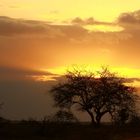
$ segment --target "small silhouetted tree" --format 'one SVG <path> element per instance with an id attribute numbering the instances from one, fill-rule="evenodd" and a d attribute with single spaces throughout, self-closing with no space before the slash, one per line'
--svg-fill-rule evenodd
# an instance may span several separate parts
<path id="1" fill-rule="evenodd" d="M 63 123 L 67 123 L 78 122 L 78 120 L 71 111 L 64 110 L 60 110 L 58 111 L 57 111 L 55 115 L 51 118 L 53 122 Z"/>
<path id="2" fill-rule="evenodd" d="M 116 74 L 110 72 L 107 67 L 102 67 L 101 71 L 99 71 L 96 73 L 89 72 L 84 70 L 83 71 L 75 69 L 71 72 L 69 72 L 65 75 L 66 79 L 64 82 L 60 83 L 52 88 L 51 92 L 53 93 L 53 96 L 55 103 L 56 106 L 62 108 L 70 108 L 74 105 L 77 105 L 77 109 L 88 113 L 90 117 L 93 124 L 98 124 L 99 126 L 102 117 L 107 113 L 109 113 L 113 119 L 115 113 L 123 108 L 127 108 L 132 111 L 135 107 L 135 102 L 137 97 L 135 94 L 135 89 L 132 87 L 126 85 L 126 79 L 116 76 Z"/>

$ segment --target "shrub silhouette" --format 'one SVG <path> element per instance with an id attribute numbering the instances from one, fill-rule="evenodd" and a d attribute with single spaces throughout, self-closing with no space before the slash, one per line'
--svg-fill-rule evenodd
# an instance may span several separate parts
<path id="1" fill-rule="evenodd" d="M 139 126 L 140 124 L 140 116 L 136 113 L 134 113 L 131 117 L 129 124 L 132 126 Z"/>
<path id="2" fill-rule="evenodd" d="M 54 122 L 63 123 L 69 123 L 74 122 L 78 122 L 78 119 L 74 116 L 72 112 L 64 110 L 59 110 L 59 112 L 58 110 L 54 116 L 53 116 L 51 120 Z"/>

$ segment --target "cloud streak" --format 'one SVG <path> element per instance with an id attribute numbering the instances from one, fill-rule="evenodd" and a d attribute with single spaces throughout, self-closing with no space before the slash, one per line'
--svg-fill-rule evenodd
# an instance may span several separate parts
<path id="1" fill-rule="evenodd" d="M 1 16 L 0 19 L 0 35 L 5 35 L 20 34 L 29 34 L 27 33 L 33 34 L 44 33 L 48 31 L 49 30 L 49 26 L 47 26 L 47 24 L 45 22 L 43 23 L 44 22 L 29 20 L 15 19 L 7 17 Z"/>
<path id="2" fill-rule="evenodd" d="M 113 25 L 115 24 L 110 22 L 106 22 L 98 21 L 96 20 L 92 17 L 86 19 L 82 19 L 79 17 L 77 17 L 72 20 L 71 21 L 72 24 L 81 25 L 85 26 L 86 25 Z"/>
<path id="3" fill-rule="evenodd" d="M 14 81 L 21 80 L 33 80 L 32 77 L 40 77 L 45 75 L 46 76 L 56 76 L 55 74 L 45 71 L 38 71 L 40 70 L 36 71 L 38 70 L 25 69 L 12 67 L 0 66 L 0 81 L 11 81 L 16 80 Z"/>

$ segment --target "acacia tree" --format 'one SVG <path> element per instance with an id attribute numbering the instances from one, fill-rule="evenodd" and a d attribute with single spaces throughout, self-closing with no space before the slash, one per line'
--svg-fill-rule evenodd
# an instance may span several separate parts
<path id="1" fill-rule="evenodd" d="M 93 124 L 98 124 L 99 126 L 102 117 L 107 113 L 109 113 L 113 120 L 113 118 L 117 111 L 119 111 L 122 109 L 127 109 L 130 113 L 135 107 L 135 102 L 137 97 L 135 94 L 135 89 L 132 87 L 125 85 L 126 79 L 116 76 L 116 74 L 110 72 L 107 67 L 103 67 L 102 70 L 97 72 L 98 73 L 93 73 L 74 69 L 74 71 L 70 72 L 69 72 L 65 75 L 66 79 L 63 83 L 58 83 L 58 85 L 54 86 L 51 91 L 53 94 L 54 101 L 56 106 L 62 108 L 70 108 L 74 105 L 77 105 L 77 109 L 88 113 L 90 117 Z"/>

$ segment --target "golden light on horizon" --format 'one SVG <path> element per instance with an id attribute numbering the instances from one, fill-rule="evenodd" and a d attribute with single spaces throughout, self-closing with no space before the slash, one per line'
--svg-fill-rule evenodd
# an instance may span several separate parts
<path id="1" fill-rule="evenodd" d="M 72 68 L 79 68 L 76 70 L 82 70 L 80 71 L 84 70 L 88 72 L 90 72 L 96 74 L 98 70 L 99 71 L 101 70 L 102 66 L 96 65 L 74 65 L 70 66 L 66 66 L 68 67 L 62 66 L 64 67 L 58 67 L 51 69 L 41 69 L 39 70 L 43 71 L 49 72 L 56 75 L 52 75 L 48 76 L 47 75 L 37 76 L 33 76 L 32 78 L 36 81 L 46 82 L 49 81 L 57 81 L 57 77 L 58 78 L 65 75 L 68 71 L 73 71 L 74 69 Z M 139 88 L 140 86 L 140 79 L 139 81 L 140 75 L 140 69 L 127 68 L 121 67 L 108 67 L 111 72 L 113 72 L 119 76 L 127 79 L 128 78 L 132 79 L 133 80 L 127 83 L 126 81 L 126 83 L 127 85 L 137 87 Z"/>
<path id="2" fill-rule="evenodd" d="M 76 68 L 78 68 L 76 69 L 83 71 L 81 70 L 86 70 L 87 72 L 91 72 L 96 73 L 96 72 L 101 70 L 102 66 L 96 65 L 71 65 L 73 66 L 64 67 L 66 66 L 61 67 L 57 67 L 52 69 L 40 69 L 43 71 L 49 72 L 57 75 L 56 77 L 62 76 L 66 74 L 68 70 L 69 71 L 73 71 L 74 66 Z M 109 67 L 111 66 L 108 67 L 110 71 L 116 73 L 118 76 L 126 78 L 140 78 L 140 69 L 127 68 L 123 67 Z M 53 76 L 48 77 L 42 76 L 44 77 L 39 78 L 41 79 L 37 78 L 37 80 L 44 81 L 50 80 L 54 80 L 53 77 Z M 139 84 L 140 86 L 140 82 L 136 81 L 134 81 L 134 85 L 138 86 Z M 49 78 L 51 79 L 46 79 Z"/>
<path id="3" fill-rule="evenodd" d="M 40 76 L 31 76 L 32 79 L 36 81 L 46 82 L 47 81 L 56 81 L 55 77 L 59 77 L 57 76 L 52 76 L 42 75 Z"/>
<path id="4" fill-rule="evenodd" d="M 73 70 L 74 67 L 76 67 L 82 70 L 91 71 L 91 72 L 95 72 L 101 69 L 102 65 L 88 65 L 84 64 L 86 65 L 74 65 L 66 67 L 65 66 L 63 67 L 57 67 L 53 69 L 45 69 L 43 70 L 51 72 L 53 73 L 62 75 L 64 74 L 69 70 Z M 136 77 L 140 78 L 140 69 L 127 68 L 123 67 L 114 67 L 108 66 L 108 67 L 112 72 L 116 72 L 115 73 L 125 77 L 131 78 Z"/>
<path id="5" fill-rule="evenodd" d="M 84 28 L 90 31 L 96 31 L 109 32 L 118 32 L 123 31 L 123 28 L 122 27 L 111 25 L 113 26 L 109 25 L 86 25 L 88 26 L 84 26 Z"/>

